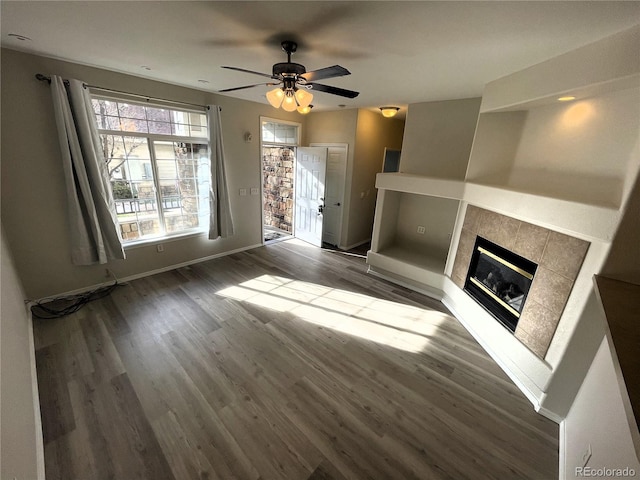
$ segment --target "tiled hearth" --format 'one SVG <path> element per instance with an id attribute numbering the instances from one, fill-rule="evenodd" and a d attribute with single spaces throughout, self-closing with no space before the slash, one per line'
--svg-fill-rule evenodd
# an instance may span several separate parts
<path id="1" fill-rule="evenodd" d="M 589 246 L 589 242 L 474 206 L 468 205 L 452 272 L 452 279 L 457 286 L 463 289 L 475 242 L 476 236 L 481 236 L 538 264 L 538 268 L 514 334 L 516 338 L 541 358 L 545 356 Z"/>

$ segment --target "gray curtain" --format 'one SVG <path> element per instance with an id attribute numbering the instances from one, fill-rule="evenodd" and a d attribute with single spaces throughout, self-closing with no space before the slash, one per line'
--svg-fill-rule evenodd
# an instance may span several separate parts
<path id="1" fill-rule="evenodd" d="M 220 110 L 218 106 L 214 105 L 208 105 L 208 117 L 210 148 L 211 173 L 210 208 L 209 239 L 225 238 L 234 235 L 234 229 L 226 178 L 224 152 L 220 114 Z"/>
<path id="2" fill-rule="evenodd" d="M 75 80 L 64 81 L 60 76 L 51 76 L 51 85 L 55 116 L 64 169 L 69 217 L 72 262 L 77 265 L 105 264 L 111 259 L 125 259 L 106 162 L 104 158 L 89 94 L 81 81 Z"/>

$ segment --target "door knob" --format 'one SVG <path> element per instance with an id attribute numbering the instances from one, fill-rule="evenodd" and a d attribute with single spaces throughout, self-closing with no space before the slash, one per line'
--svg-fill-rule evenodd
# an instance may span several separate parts
<path id="1" fill-rule="evenodd" d="M 325 205 L 319 205 L 318 208 L 318 215 L 323 214 L 323 213 L 325 207 Z"/>
<path id="2" fill-rule="evenodd" d="M 339 202 L 337 203 L 335 203 L 334 206 L 341 206 L 341 203 Z"/>

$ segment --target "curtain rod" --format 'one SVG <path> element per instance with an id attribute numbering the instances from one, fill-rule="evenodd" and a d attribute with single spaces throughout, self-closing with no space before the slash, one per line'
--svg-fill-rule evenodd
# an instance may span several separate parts
<path id="1" fill-rule="evenodd" d="M 186 102 L 178 101 L 157 97 L 153 97 L 119 90 L 103 87 L 83 83 L 83 87 L 98 90 L 109 92 L 122 94 L 136 97 L 144 99 L 148 101 L 155 100 L 177 104 L 183 105 L 187 105 L 204 109 L 208 109 L 210 107 L 203 105 L 190 103 Z M 51 77 L 38 73 L 35 76 L 36 79 L 40 81 L 45 81 L 51 84 Z M 223 108 L 218 107 L 221 112 Z"/>

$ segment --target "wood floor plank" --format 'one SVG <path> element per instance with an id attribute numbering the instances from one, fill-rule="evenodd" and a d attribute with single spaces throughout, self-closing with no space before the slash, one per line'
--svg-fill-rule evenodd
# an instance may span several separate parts
<path id="1" fill-rule="evenodd" d="M 73 480 L 112 478 L 281 480 L 410 479 L 552 479 L 558 476 L 558 426 L 535 413 L 530 403 L 444 306 L 427 297 L 368 274 L 364 258 L 286 241 L 132 281 L 70 316 L 33 322 L 44 437 L 47 478 Z"/>

